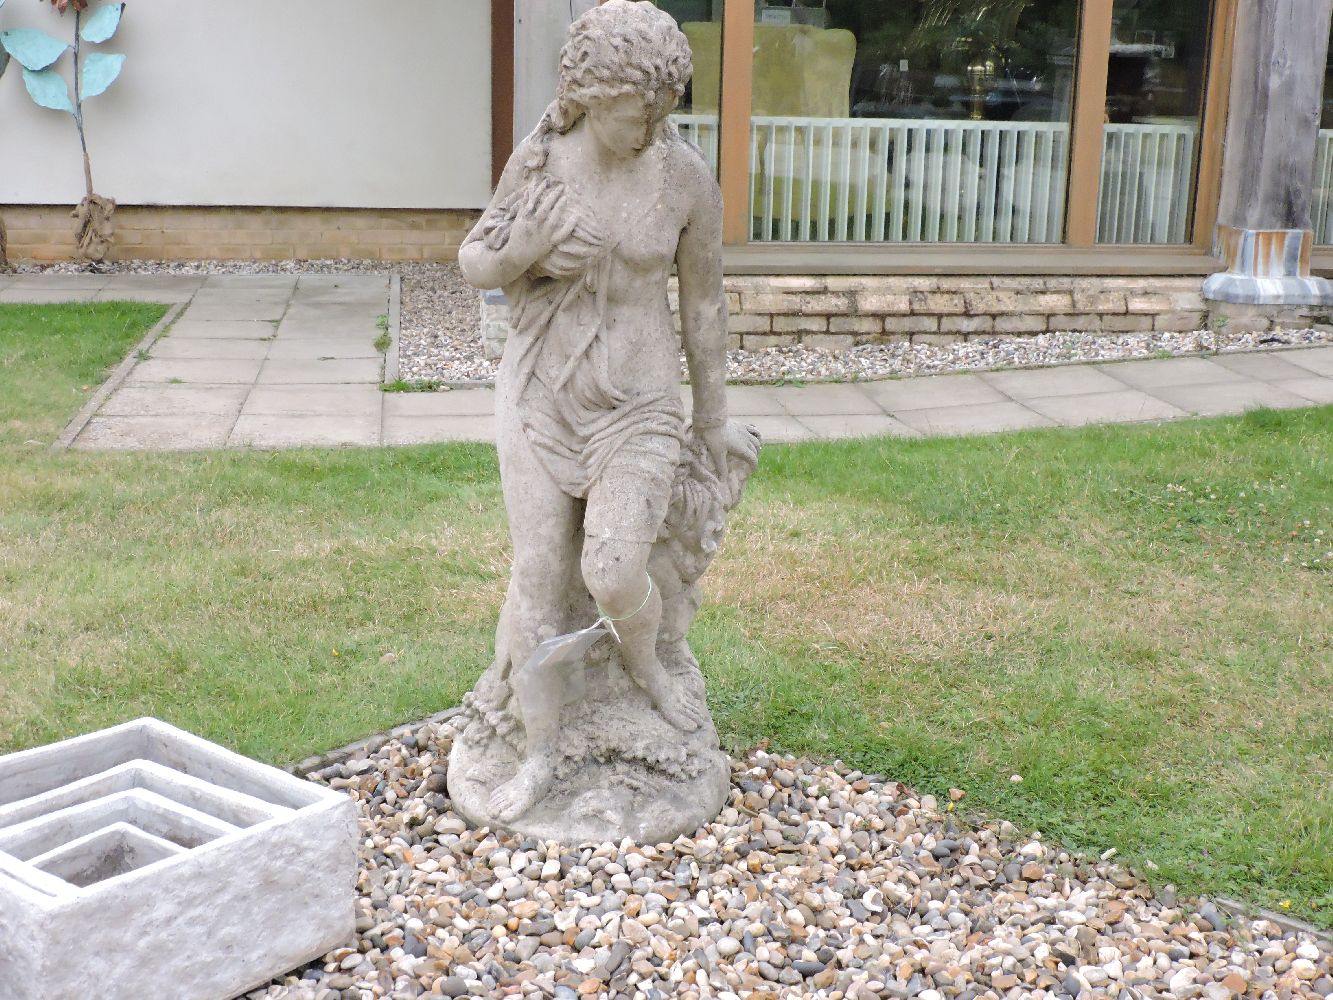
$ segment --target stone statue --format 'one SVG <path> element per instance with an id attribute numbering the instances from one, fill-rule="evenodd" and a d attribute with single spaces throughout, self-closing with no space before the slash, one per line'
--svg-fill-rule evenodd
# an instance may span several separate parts
<path id="1" fill-rule="evenodd" d="M 497 377 L 497 431 L 502 483 L 514 550 L 512 574 L 497 630 L 495 660 L 465 700 L 464 726 L 451 753 L 448 781 L 455 807 L 472 821 L 568 843 L 591 840 L 667 841 L 713 818 L 726 797 L 730 774 L 705 702 L 703 678 L 685 637 L 700 603 L 697 581 L 716 552 L 728 517 L 758 459 L 758 432 L 727 420 L 725 388 L 726 313 L 721 278 L 721 203 L 718 185 L 700 153 L 667 120 L 691 75 L 690 48 L 672 18 L 649 3 L 611 0 L 576 19 L 561 53 L 559 95 L 510 159 L 490 205 L 459 251 L 460 268 L 473 286 L 506 290 L 513 327 Z M 673 264 L 679 276 L 680 335 L 676 335 L 666 297 Z M 682 345 L 690 376 L 694 419 L 687 423 L 680 387 Z"/>

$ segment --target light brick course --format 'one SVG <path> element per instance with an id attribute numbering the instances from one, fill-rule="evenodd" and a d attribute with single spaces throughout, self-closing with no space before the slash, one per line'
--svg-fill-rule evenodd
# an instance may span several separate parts
<path id="1" fill-rule="evenodd" d="M 909 339 L 938 343 L 1000 335 L 1030 335 L 1052 331 L 1095 332 L 1142 332 L 1156 329 L 1193 330 L 1205 324 L 1199 277 L 997 276 L 962 275 L 794 276 L 731 275 L 726 278 L 727 295 L 734 301 L 729 329 L 742 334 L 747 347 L 790 343 L 789 335 L 796 335 L 804 345 L 832 347 L 846 343 L 887 343 Z"/>
<path id="2" fill-rule="evenodd" d="M 326 258 L 349 257 L 364 259 L 451 261 L 479 213 L 469 210 L 288 209 L 260 207 L 209 207 L 119 206 L 114 216 L 115 240 L 108 260 L 159 259 L 169 260 Z M 9 228 L 9 253 L 16 262 L 52 263 L 71 259 L 75 249 L 70 206 L 0 206 Z"/>
<path id="3" fill-rule="evenodd" d="M 882 318 L 875 316 L 853 315 L 855 316 L 835 316 L 829 318 L 829 332 L 834 333 L 871 334 L 881 332 L 884 327 Z"/>

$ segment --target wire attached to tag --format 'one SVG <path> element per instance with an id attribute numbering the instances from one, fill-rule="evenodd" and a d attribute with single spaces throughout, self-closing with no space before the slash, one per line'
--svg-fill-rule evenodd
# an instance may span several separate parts
<path id="1" fill-rule="evenodd" d="M 599 618 L 592 627 L 603 626 L 618 644 L 622 642 L 618 631 L 615 627 L 615 622 L 624 622 L 638 615 L 647 605 L 653 593 L 654 585 L 651 576 L 646 574 L 648 583 L 648 589 L 642 602 L 636 610 L 626 615 L 618 617 L 611 617 L 598 605 Z"/>

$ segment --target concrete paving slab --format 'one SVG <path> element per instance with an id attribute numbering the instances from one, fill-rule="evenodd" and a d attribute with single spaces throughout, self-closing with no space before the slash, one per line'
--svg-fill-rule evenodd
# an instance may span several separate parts
<path id="1" fill-rule="evenodd" d="M 345 414 L 379 418 L 385 395 L 377 386 L 349 384 L 345 385 L 318 385 L 254 386 L 245 400 L 242 413 L 248 416 L 318 416 L 335 417 Z"/>
<path id="2" fill-rule="evenodd" d="M 1052 368 L 983 373 L 977 377 L 1016 401 L 1039 397 L 1062 396 L 1115 391 L 1123 389 L 1124 385 L 1103 372 L 1081 366 L 1064 366 Z"/>
<path id="3" fill-rule="evenodd" d="M 400 392 L 383 393 L 386 420 L 392 417 L 462 416 L 478 416 L 494 414 L 495 392 L 490 389 L 479 388 L 426 393 Z"/>
<path id="4" fill-rule="evenodd" d="M 816 434 L 803 423 L 803 419 L 787 415 L 755 415 L 742 418 L 744 422 L 753 426 L 758 430 L 763 444 L 783 444 L 815 439 Z"/>
<path id="5" fill-rule="evenodd" d="M 385 416 L 383 429 L 383 444 L 388 445 L 407 445 L 463 441 L 493 443 L 495 439 L 494 417 L 478 415 Z"/>
<path id="6" fill-rule="evenodd" d="M 201 301 L 197 295 L 181 318 L 187 321 L 219 321 L 262 320 L 275 321 L 281 319 L 287 307 L 286 300 L 248 299 L 232 303 Z"/>
<path id="7" fill-rule="evenodd" d="M 224 288 L 205 286 L 199 289 L 195 297 L 198 303 L 210 306 L 223 306 L 234 305 L 242 307 L 259 303 L 288 303 L 293 295 L 293 286 L 289 284 L 284 286 L 262 287 L 238 287 Z"/>
<path id="8" fill-rule="evenodd" d="M 149 386 L 124 386 L 110 396 L 98 412 L 97 416 L 224 416 L 233 418 L 238 416 L 249 392 L 249 385 L 167 385 Z"/>
<path id="9" fill-rule="evenodd" d="M 189 301 L 198 290 L 203 281 L 203 277 L 193 277 L 123 274 L 111 275 L 97 296 L 96 301 L 127 301 L 173 303 Z"/>
<path id="10" fill-rule="evenodd" d="M 997 402 L 899 411 L 894 415 L 905 424 L 924 435 L 933 436 L 955 436 L 991 433 L 1003 431 L 1056 426 L 1054 421 L 1035 412 L 1016 402 Z"/>
<path id="11" fill-rule="evenodd" d="M 265 449 L 300 447 L 374 446 L 381 443 L 379 414 L 372 416 L 343 414 L 335 417 L 323 416 L 274 416 L 241 414 L 227 441 L 229 447 Z"/>
<path id="12" fill-rule="evenodd" d="M 1270 384 L 1284 391 L 1289 392 L 1307 399 L 1316 404 L 1333 404 L 1333 378 L 1321 378 L 1316 376 L 1277 381 Z"/>
<path id="13" fill-rule="evenodd" d="M 891 412 L 903 410 L 933 408 L 980 403 L 1002 402 L 1008 400 L 1006 396 L 974 373 L 906 378 L 863 383 L 859 388 L 884 409 Z"/>
<path id="14" fill-rule="evenodd" d="M 204 283 L 205 279 L 203 275 L 195 276 L 147 274 L 114 274 L 107 276 L 103 291 L 119 290 L 136 291 L 153 291 L 176 292 L 183 290 L 197 292 Z"/>
<path id="15" fill-rule="evenodd" d="M 17 280 L 16 276 L 0 273 L 0 291 L 3 291 L 13 285 Z"/>
<path id="16" fill-rule="evenodd" d="M 1023 401 L 1027 407 L 1065 426 L 1072 427 L 1103 423 L 1123 423 L 1172 419 L 1187 416 L 1186 412 L 1170 404 L 1138 390 L 1127 389 L 1119 391 L 1054 397 L 1040 397 Z"/>
<path id="17" fill-rule="evenodd" d="M 382 290 L 387 295 L 391 275 L 387 274 L 366 274 L 340 273 L 338 274 L 303 274 L 298 276 L 296 284 L 298 292 L 315 292 L 333 290 L 367 293 Z"/>
<path id="18" fill-rule="evenodd" d="M 343 337 L 330 340 L 314 339 L 287 340 L 279 338 L 273 341 L 268 357 L 273 360 L 354 359 L 383 359 L 383 352 L 376 349 L 372 341 L 363 334 L 352 337 Z"/>
<path id="19" fill-rule="evenodd" d="M 336 358 L 326 359 L 269 359 L 260 371 L 257 381 L 262 384 L 351 383 L 372 383 L 378 385 L 382 374 L 382 360 L 378 358 Z"/>
<path id="20" fill-rule="evenodd" d="M 800 418 L 802 424 L 810 430 L 815 437 L 823 439 L 849 439 L 888 436 L 897 437 L 919 437 L 920 433 L 892 416 L 872 414 L 848 414 L 844 415 L 805 415 Z"/>
<path id="21" fill-rule="evenodd" d="M 1243 382 L 1247 378 L 1206 358 L 1183 357 L 1164 359 L 1148 359 L 1100 365 L 1095 367 L 1133 388 L 1149 391 L 1161 386 L 1173 386 Z"/>
<path id="22" fill-rule="evenodd" d="M 110 280 L 110 276 L 104 274 L 51 272 L 37 274 L 27 273 L 14 276 L 17 286 L 38 289 L 99 290 Z"/>
<path id="23" fill-rule="evenodd" d="M 1291 408 L 1311 405 L 1309 400 L 1269 383 L 1249 380 L 1234 383 L 1177 386 L 1165 386 L 1152 390 L 1153 395 L 1194 415 L 1207 416 L 1234 414 L 1257 408 Z"/>
<path id="24" fill-rule="evenodd" d="M 226 444 L 232 421 L 230 417 L 220 417 L 209 413 L 166 416 L 94 416 L 72 446 L 84 450 L 127 450 L 162 451 L 199 450 L 221 448 Z"/>
<path id="25" fill-rule="evenodd" d="M 379 316 L 388 313 L 387 288 L 384 297 L 372 301 L 311 303 L 293 299 L 285 318 L 294 324 L 311 324 L 335 322 L 340 323 L 358 321 L 367 323 L 374 327 Z"/>
<path id="26" fill-rule="evenodd" d="M 343 291 L 334 289 L 304 292 L 298 290 L 292 300 L 290 308 L 297 311 L 297 316 L 301 317 L 307 306 L 336 306 L 345 307 L 355 312 L 357 316 L 366 315 L 376 316 L 388 313 L 388 287 L 380 291 L 368 293 L 360 291 Z"/>
<path id="27" fill-rule="evenodd" d="M 308 275 L 299 279 L 293 298 L 293 305 L 334 305 L 338 304 L 387 306 L 390 284 L 390 276 L 344 275 L 335 276 L 323 275 Z M 313 283 L 307 278 L 332 279 Z"/>
<path id="28" fill-rule="evenodd" d="M 1307 369 L 1319 375 L 1333 378 L 1333 347 L 1313 348 L 1287 351 L 1282 354 L 1284 360 Z"/>
<path id="29" fill-rule="evenodd" d="M 307 320 L 295 321 L 286 317 L 279 325 L 279 335 L 286 340 L 331 340 L 363 338 L 368 342 L 373 342 L 381 333 L 373 319 L 349 318 L 334 317 L 324 320 Z"/>
<path id="30" fill-rule="evenodd" d="M 775 386 L 771 390 L 789 414 L 800 417 L 806 415 L 847 415 L 864 414 L 883 415 L 883 409 L 856 384 L 845 383 L 841 384 L 817 384 L 801 386 Z"/>
<path id="31" fill-rule="evenodd" d="M 272 321 L 237 321 L 217 320 L 211 321 L 187 320 L 182 318 L 173 325 L 167 334 L 168 338 L 240 339 L 269 341 L 275 336 L 276 326 Z"/>
<path id="32" fill-rule="evenodd" d="M 1285 360 L 1278 353 L 1248 353 L 1220 354 L 1207 359 L 1212 363 L 1244 376 L 1265 381 L 1274 381 L 1308 377 L 1309 370 Z"/>
<path id="33" fill-rule="evenodd" d="M 768 416 L 780 416 L 786 413 L 780 397 L 773 387 L 739 385 L 727 387 L 728 412 L 733 417 Z M 693 402 L 687 386 L 684 396 L 688 407 Z"/>
<path id="34" fill-rule="evenodd" d="M 41 289 L 24 286 L 21 282 L 16 284 L 0 292 L 0 303 L 21 304 L 50 304 L 88 302 L 93 301 L 98 293 L 97 289 L 68 289 L 46 288 Z"/>
<path id="35" fill-rule="evenodd" d="M 270 274 L 215 274 L 206 276 L 203 283 L 205 288 L 211 290 L 219 289 L 228 290 L 270 290 L 277 289 L 294 290 L 298 283 L 300 275 L 272 273 Z"/>
<path id="36" fill-rule="evenodd" d="M 125 384 L 168 383 L 172 382 L 218 384 L 253 384 L 264 362 L 260 359 L 231 359 L 225 360 L 156 358 L 136 364 Z"/>
<path id="37" fill-rule="evenodd" d="M 150 348 L 150 356 L 154 358 L 223 360 L 230 359 L 262 359 L 268 356 L 271 342 L 265 340 L 249 340 L 168 337 L 161 338 Z"/>

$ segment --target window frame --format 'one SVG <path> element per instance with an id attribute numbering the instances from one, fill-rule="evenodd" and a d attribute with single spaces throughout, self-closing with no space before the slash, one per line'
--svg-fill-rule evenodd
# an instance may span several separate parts
<path id="1" fill-rule="evenodd" d="M 1106 91 L 1114 0 L 1081 0 L 1064 239 L 1060 244 L 753 242 L 750 237 L 750 142 L 755 0 L 724 0 L 719 127 L 719 177 L 724 203 L 723 233 L 729 270 L 752 272 L 771 270 L 833 273 L 830 266 L 847 273 L 888 273 L 929 270 L 939 273 L 993 270 L 1000 260 L 1009 274 L 1058 270 L 1074 273 L 1208 273 L 1216 268 L 1213 245 L 1220 184 L 1222 141 L 1226 121 L 1236 0 L 1213 0 L 1190 241 L 1179 245 L 1096 243 Z M 1136 259 L 1127 265 L 1126 250 Z"/>

